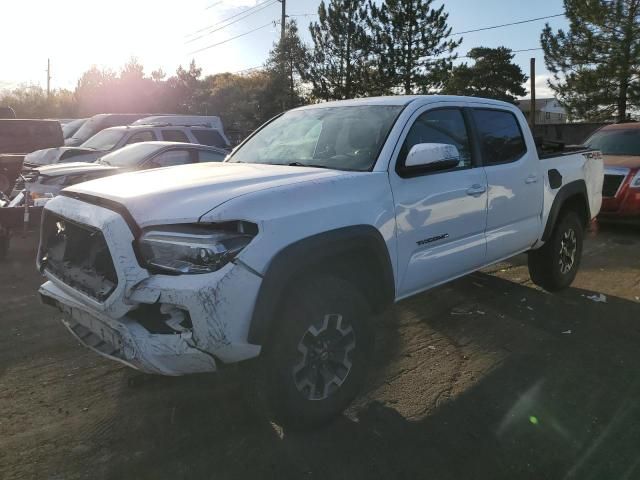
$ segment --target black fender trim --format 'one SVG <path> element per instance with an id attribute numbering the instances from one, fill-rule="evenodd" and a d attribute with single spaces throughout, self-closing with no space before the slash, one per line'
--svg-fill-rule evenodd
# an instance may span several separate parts
<path id="1" fill-rule="evenodd" d="M 563 207 L 568 199 L 575 196 L 579 196 L 583 200 L 586 211 L 588 215 L 587 222 L 591 217 L 590 208 L 585 180 L 576 180 L 562 186 L 554 198 L 542 237 L 542 241 L 547 241 L 550 237 L 559 215 Z"/>
<path id="2" fill-rule="evenodd" d="M 392 304 L 395 297 L 395 280 L 387 246 L 379 231 L 371 225 L 355 225 L 317 234 L 297 241 L 278 252 L 271 261 L 266 271 L 258 294 L 248 335 L 248 343 L 260 345 L 266 341 L 281 298 L 290 282 L 297 274 L 314 265 L 321 264 L 332 258 L 355 252 L 365 252 L 378 269 L 383 272 L 382 278 L 375 280 L 383 293 L 383 298 L 379 299 L 382 304 Z"/>

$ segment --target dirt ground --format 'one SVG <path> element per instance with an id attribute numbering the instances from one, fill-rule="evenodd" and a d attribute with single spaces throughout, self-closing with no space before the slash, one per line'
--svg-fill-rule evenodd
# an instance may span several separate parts
<path id="1" fill-rule="evenodd" d="M 9 261 L 0 264 L 0 478 L 75 479 L 214 479 L 270 478 L 277 479 L 565 479 L 640 479 L 640 229 L 607 227 L 589 235 L 582 267 L 573 288 L 559 294 L 548 294 L 531 285 L 523 256 L 400 303 L 378 321 L 377 349 L 367 389 L 345 415 L 327 427 L 310 433 L 289 433 L 252 412 L 243 399 L 242 376 L 233 368 L 218 374 L 171 378 L 147 376 L 102 358 L 78 345 L 60 323 L 56 311 L 38 304 L 36 289 L 42 280 L 34 267 L 34 238 L 15 239 Z M 605 294 L 606 302 L 596 302 L 588 296 Z"/>

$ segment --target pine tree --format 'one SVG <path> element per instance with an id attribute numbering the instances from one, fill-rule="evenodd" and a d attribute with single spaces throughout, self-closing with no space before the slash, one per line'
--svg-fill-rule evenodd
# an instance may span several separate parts
<path id="1" fill-rule="evenodd" d="M 569 24 L 569 31 L 558 30 L 555 34 L 547 23 L 541 35 L 541 43 L 544 51 L 546 68 L 554 75 L 549 85 L 573 118 L 600 120 L 614 117 L 624 121 L 630 108 L 637 107 L 640 100 L 640 0 L 565 0 L 564 5 Z"/>
<path id="2" fill-rule="evenodd" d="M 475 47 L 466 55 L 476 62 L 470 66 L 466 63 L 454 67 L 445 82 L 443 93 L 491 98 L 515 103 L 516 97 L 524 96 L 526 92 L 523 86 L 527 79 L 520 67 L 512 62 L 514 55 L 511 50 L 505 47 L 492 48 L 484 47 Z"/>
<path id="3" fill-rule="evenodd" d="M 301 104 L 302 96 L 300 89 L 301 79 L 306 73 L 309 56 L 306 46 L 302 42 L 299 36 L 297 24 L 294 19 L 286 23 L 284 41 L 279 41 L 271 51 L 264 67 L 269 74 L 271 89 L 277 97 L 277 101 L 282 105 L 281 110 L 289 109 Z"/>
<path id="4" fill-rule="evenodd" d="M 318 20 L 309 26 L 314 48 L 309 57 L 309 63 L 305 78 L 312 86 L 314 97 L 325 100 L 350 98 L 367 94 L 367 79 L 371 61 L 371 39 L 367 30 L 366 19 L 368 15 L 368 10 L 364 0 L 329 0 L 328 8 L 322 0 L 318 8 Z"/>
<path id="5" fill-rule="evenodd" d="M 371 11 L 371 19 L 369 24 L 374 33 L 378 64 L 379 80 L 382 84 L 382 89 L 402 90 L 405 94 L 418 93 L 426 93 L 440 86 L 445 75 L 452 67 L 452 61 L 457 56 L 452 52 L 462 43 L 462 37 L 458 40 L 450 39 L 451 29 L 447 24 L 448 13 L 444 12 L 444 4 L 436 9 L 432 8 L 433 0 L 387 0 L 380 6 L 369 0 L 369 7 Z"/>

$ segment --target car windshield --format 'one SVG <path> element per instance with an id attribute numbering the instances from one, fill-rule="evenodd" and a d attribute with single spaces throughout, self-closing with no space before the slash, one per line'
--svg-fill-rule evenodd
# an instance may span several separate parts
<path id="1" fill-rule="evenodd" d="M 92 117 L 85 121 L 81 127 L 77 131 L 72 138 L 85 142 L 93 136 L 100 130 L 103 123 L 103 116 L 97 115 Z"/>
<path id="2" fill-rule="evenodd" d="M 367 171 L 373 166 L 390 129 L 402 108 L 401 106 L 370 106 L 324 107 L 290 111 L 271 122 L 253 136 L 229 158 L 230 162 L 309 166 L 342 170 Z"/>
<path id="3" fill-rule="evenodd" d="M 114 148 L 124 135 L 127 132 L 123 129 L 106 129 L 96 134 L 81 145 L 81 147 L 101 151 L 108 151 Z"/>
<path id="4" fill-rule="evenodd" d="M 640 155 L 640 129 L 621 129 L 601 130 L 590 137 L 585 143 L 587 147 L 599 150 L 606 155 Z"/>
<path id="5" fill-rule="evenodd" d="M 70 122 L 62 126 L 63 136 L 66 139 L 72 137 L 86 121 L 85 119 L 78 119 Z"/>
<path id="6" fill-rule="evenodd" d="M 138 166 L 157 151 L 165 148 L 165 145 L 159 145 L 152 143 L 141 142 L 139 143 L 128 145 L 104 156 L 97 162 L 105 165 L 121 167 L 134 167 Z"/>

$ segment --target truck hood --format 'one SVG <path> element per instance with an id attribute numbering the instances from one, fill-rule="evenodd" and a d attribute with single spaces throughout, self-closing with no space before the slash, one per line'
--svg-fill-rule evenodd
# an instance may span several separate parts
<path id="1" fill-rule="evenodd" d="M 70 158 L 78 157 L 78 160 L 92 162 L 105 153 L 89 149 L 78 147 L 58 147 L 39 150 L 28 154 L 25 156 L 24 163 L 30 166 L 40 166 L 54 164 Z"/>
<path id="2" fill-rule="evenodd" d="M 82 183 L 67 188 L 63 191 L 74 197 L 73 193 L 106 199 L 123 205 L 141 227 L 152 225 L 197 222 L 202 215 L 223 203 L 236 197 L 267 189 L 295 183 L 315 181 L 324 181 L 358 173 L 315 168 L 273 165 L 229 163 L 207 163 L 156 169 L 122 174 Z"/>
<path id="3" fill-rule="evenodd" d="M 77 162 L 72 162 L 68 163 L 65 163 L 49 165 L 37 168 L 38 172 L 42 175 L 50 177 L 69 175 L 99 171 L 110 171 L 117 170 L 119 168 L 97 163 Z"/>
<path id="4" fill-rule="evenodd" d="M 614 167 L 640 168 L 640 156 L 636 155 L 635 156 L 625 155 L 603 155 L 603 162 L 605 166 Z"/>

